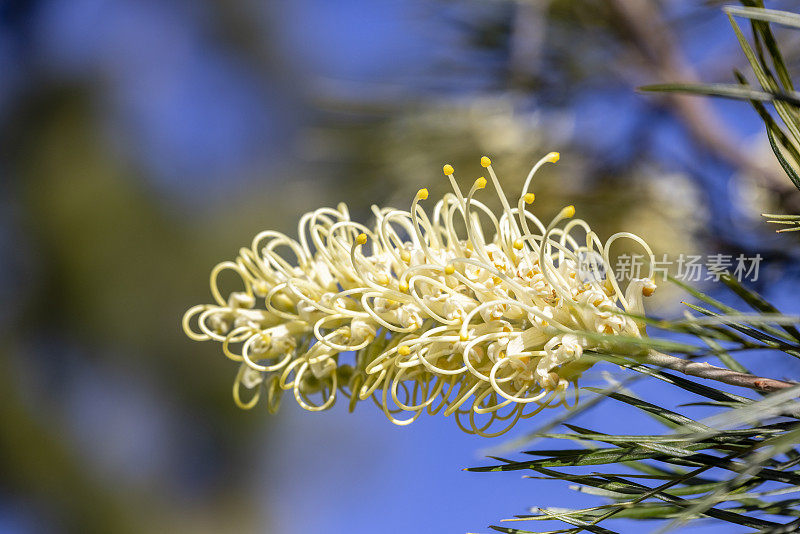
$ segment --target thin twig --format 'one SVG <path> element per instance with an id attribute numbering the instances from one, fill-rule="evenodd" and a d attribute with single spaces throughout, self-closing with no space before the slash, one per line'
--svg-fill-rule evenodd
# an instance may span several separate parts
<path id="1" fill-rule="evenodd" d="M 732 370 L 712 365 L 706 362 L 697 362 L 651 350 L 642 363 L 650 364 L 680 372 L 687 375 L 711 380 L 764 392 L 771 392 L 793 387 L 798 383 L 762 377 L 746 373 L 737 372 Z"/>

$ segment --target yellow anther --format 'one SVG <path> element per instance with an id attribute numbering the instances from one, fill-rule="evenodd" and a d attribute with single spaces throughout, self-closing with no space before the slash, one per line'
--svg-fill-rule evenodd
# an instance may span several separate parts
<path id="1" fill-rule="evenodd" d="M 575 208 L 573 205 L 569 205 L 562 210 L 562 213 L 565 218 L 570 218 L 574 216 L 575 214 Z"/>
<path id="2" fill-rule="evenodd" d="M 485 156 L 484 155 L 481 159 L 481 166 L 485 168 L 490 166 L 491 165 L 491 161 L 489 157 Z"/>
<path id="3" fill-rule="evenodd" d="M 464 333 L 463 333 L 459 335 L 460 341 L 465 342 L 469 340 L 469 338 L 468 334 Z"/>
<path id="4" fill-rule="evenodd" d="M 255 280 L 253 283 L 253 289 L 254 293 L 258 296 L 264 296 L 270 291 L 270 287 L 265 281 L 261 280 Z"/>
<path id="5" fill-rule="evenodd" d="M 357 245 L 362 245 L 366 243 L 367 241 L 367 235 L 364 233 L 362 233 L 357 236 L 356 241 Z"/>
<path id="6" fill-rule="evenodd" d="M 400 282 L 399 285 L 399 290 L 402 292 L 407 292 L 409 289 L 409 287 L 407 283 L 405 282 Z"/>
<path id="7" fill-rule="evenodd" d="M 443 166 L 443 172 L 446 176 L 450 176 L 454 173 L 454 169 L 452 165 L 448 164 L 447 164 Z"/>
<path id="8" fill-rule="evenodd" d="M 406 250 L 402 250 L 400 253 L 401 260 L 407 263 L 411 261 L 411 257 L 410 253 Z"/>
<path id="9" fill-rule="evenodd" d="M 262 332 L 260 335 L 261 341 L 266 344 L 270 344 L 272 339 L 270 334 L 266 332 Z"/>
<path id="10" fill-rule="evenodd" d="M 428 197 L 429 193 L 427 189 L 428 188 L 421 188 L 417 193 L 417 197 L 422 200 L 426 200 Z"/>
<path id="11" fill-rule="evenodd" d="M 524 244 L 522 240 L 518 239 L 516 239 L 513 244 L 513 247 L 517 250 L 521 250 L 524 248 Z"/>
<path id="12" fill-rule="evenodd" d="M 446 265 L 444 269 L 444 273 L 447 275 L 451 275 L 455 273 L 455 267 L 452 265 Z"/>
<path id="13" fill-rule="evenodd" d="M 401 345 L 398 349 L 398 354 L 402 356 L 408 356 L 411 352 L 410 348 L 409 347 L 405 345 Z"/>
<path id="14" fill-rule="evenodd" d="M 556 152 L 550 152 L 545 158 L 547 162 L 556 163 L 560 158 L 560 153 Z"/>
<path id="15" fill-rule="evenodd" d="M 652 296 L 654 293 L 656 289 L 655 285 L 651 285 L 647 285 L 643 286 L 642 290 L 643 296 L 648 297 Z"/>
<path id="16" fill-rule="evenodd" d="M 384 285 L 388 285 L 390 280 L 388 276 L 384 273 L 380 273 L 376 276 L 376 280 L 379 284 Z"/>
<path id="17" fill-rule="evenodd" d="M 476 189 L 483 189 L 486 187 L 487 181 L 484 177 L 479 177 L 481 178 L 476 179 L 475 184 L 474 184 Z"/>
<path id="18" fill-rule="evenodd" d="M 530 204 L 534 202 L 535 198 L 535 194 L 533 193 L 526 193 L 523 198 L 526 204 Z"/>
<path id="19" fill-rule="evenodd" d="M 501 279 L 497 276 L 492 276 L 492 281 L 493 281 L 495 285 L 499 285 L 501 283 Z"/>

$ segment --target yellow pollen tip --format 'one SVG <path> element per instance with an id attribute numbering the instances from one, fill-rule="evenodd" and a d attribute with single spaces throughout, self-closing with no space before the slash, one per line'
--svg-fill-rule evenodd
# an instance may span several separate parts
<path id="1" fill-rule="evenodd" d="M 555 163 L 559 161 L 560 157 L 560 153 L 556 152 L 550 152 L 546 157 L 547 162 Z"/>
<path id="2" fill-rule="evenodd" d="M 565 207 L 562 212 L 564 217 L 569 218 L 573 217 L 575 214 L 575 207 L 572 205 L 568 205 L 570 206 Z"/>
<path id="3" fill-rule="evenodd" d="M 518 239 L 514 241 L 513 246 L 516 250 L 522 250 L 524 246 L 524 244 L 522 240 Z"/>
<path id="4" fill-rule="evenodd" d="M 363 233 L 362 233 L 357 236 L 356 241 L 357 245 L 362 245 L 366 243 L 367 241 L 367 235 Z"/>
<path id="5" fill-rule="evenodd" d="M 486 187 L 487 181 L 484 177 L 481 177 L 476 180 L 474 186 L 475 184 L 476 189 L 483 189 Z"/>
<path id="6" fill-rule="evenodd" d="M 454 173 L 454 169 L 452 165 L 448 164 L 447 164 L 443 166 L 443 173 L 447 176 L 451 175 Z"/>
<path id="7" fill-rule="evenodd" d="M 410 253 L 406 250 L 402 250 L 400 254 L 401 259 L 405 262 L 410 262 L 411 258 L 411 257 Z"/>
<path id="8" fill-rule="evenodd" d="M 427 189 L 428 188 L 423 188 L 418 191 L 417 196 L 418 198 L 422 200 L 426 200 L 428 197 L 429 193 Z"/>
<path id="9" fill-rule="evenodd" d="M 648 297 L 652 296 L 655 292 L 656 288 L 652 286 L 644 286 L 642 289 L 643 296 Z"/>
<path id="10" fill-rule="evenodd" d="M 530 204 L 534 202 L 535 198 L 535 194 L 533 193 L 526 193 L 523 198 L 526 204 Z"/>
<path id="11" fill-rule="evenodd" d="M 488 157 L 487 156 L 483 156 L 481 159 L 481 166 L 485 168 L 490 166 L 491 164 L 491 159 Z"/>
<path id="12" fill-rule="evenodd" d="M 399 290 L 402 292 L 407 292 L 409 289 L 409 287 L 407 283 L 405 282 L 400 282 L 399 285 Z"/>
<path id="13" fill-rule="evenodd" d="M 466 334 L 460 334 L 459 339 L 460 337 L 460 341 L 465 342 L 469 340 L 469 336 Z"/>
<path id="14" fill-rule="evenodd" d="M 446 275 L 450 275 L 454 274 L 455 270 L 455 267 L 452 265 L 448 265 L 444 268 L 444 272 Z"/>
<path id="15" fill-rule="evenodd" d="M 402 345 L 398 348 L 398 353 L 402 356 L 408 356 L 411 352 L 410 348 L 408 346 Z"/>

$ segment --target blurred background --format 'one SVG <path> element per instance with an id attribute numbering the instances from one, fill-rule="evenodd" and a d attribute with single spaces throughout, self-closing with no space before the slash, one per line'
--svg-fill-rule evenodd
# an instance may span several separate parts
<path id="1" fill-rule="evenodd" d="M 560 483 L 523 480 L 516 474 L 463 473 L 460 468 L 481 463 L 482 449 L 502 443 L 462 434 L 452 421 L 425 417 L 408 427 L 396 428 L 366 402 L 350 415 L 342 405 L 325 414 L 304 413 L 287 398 L 279 416 L 237 410 L 229 392 L 235 373 L 215 345 L 190 342 L 180 330 L 180 316 L 193 304 L 211 301 L 206 278 L 216 262 L 233 257 L 261 229 L 275 229 L 294 235 L 300 213 L 346 200 L 355 218 L 367 222 L 371 203 L 407 208 L 417 188 L 428 187 L 435 199 L 448 188 L 440 167 L 451 162 L 467 184 L 480 174 L 479 156 L 489 154 L 509 191 L 518 190 L 531 164 L 553 149 L 563 154 L 559 165 L 546 167 L 536 182 L 536 209 L 546 219 L 571 202 L 603 238 L 621 229 L 637 232 L 659 253 L 763 255 L 758 288 L 786 313 L 799 313 L 796 233 L 777 236 L 758 214 L 798 212 L 800 197 L 774 161 L 757 115 L 743 102 L 638 94 L 640 84 L 671 81 L 732 81 L 731 68 L 747 66 L 719 3 L 645 0 L 291 0 L 4 0 L 0 4 L 0 349 L 0 532 L 257 532 L 262 533 L 485 532 L 487 525 L 536 505 L 574 505 L 581 500 Z M 680 296 L 664 290 L 649 309 L 663 316 L 678 315 Z M 797 35 L 777 31 L 792 71 L 798 72 Z M 583 419 L 587 427 L 609 418 L 598 411 Z M 796 376 L 796 369 L 772 368 L 771 376 Z"/>

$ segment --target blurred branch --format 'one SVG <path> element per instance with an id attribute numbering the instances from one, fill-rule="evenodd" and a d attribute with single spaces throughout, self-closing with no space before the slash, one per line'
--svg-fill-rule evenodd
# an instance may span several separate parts
<path id="1" fill-rule="evenodd" d="M 699 83 L 698 77 L 682 53 L 678 39 L 664 19 L 659 4 L 645 0 L 605 0 L 612 11 L 619 26 L 634 44 L 643 66 L 649 71 L 652 78 L 660 82 L 673 82 L 677 80 L 690 84 Z M 692 138 L 722 161 L 749 174 L 767 188 L 779 194 L 795 190 L 783 178 L 763 166 L 745 151 L 740 148 L 708 101 L 676 95 L 665 95 L 664 103 L 685 125 Z"/>

